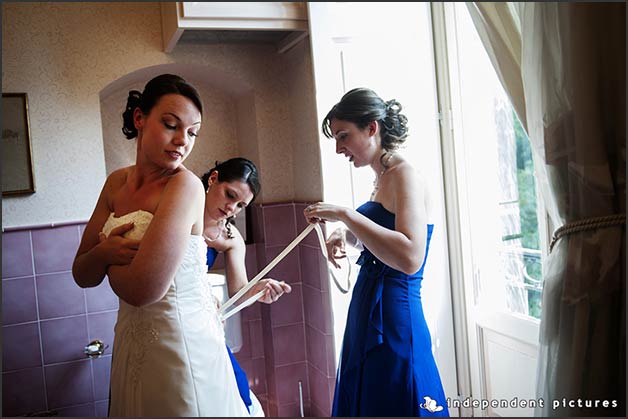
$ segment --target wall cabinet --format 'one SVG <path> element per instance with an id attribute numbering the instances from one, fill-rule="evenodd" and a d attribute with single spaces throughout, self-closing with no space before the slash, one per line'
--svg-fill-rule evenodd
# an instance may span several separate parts
<path id="1" fill-rule="evenodd" d="M 307 36 L 308 28 L 307 8 L 305 2 L 161 2 L 162 18 L 162 28 L 164 51 L 171 52 L 179 41 L 185 31 L 203 32 L 208 31 L 223 31 L 246 32 L 251 39 L 251 33 L 257 32 L 259 39 L 274 39 L 279 53 L 284 52 Z M 274 33 L 272 37 L 266 36 L 270 32 Z"/>

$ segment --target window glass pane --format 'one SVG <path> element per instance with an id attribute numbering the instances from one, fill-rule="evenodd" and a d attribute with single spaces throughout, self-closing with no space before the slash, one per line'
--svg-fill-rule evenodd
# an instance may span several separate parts
<path id="1" fill-rule="evenodd" d="M 464 3 L 458 3 L 456 7 L 456 25 L 460 80 L 458 95 L 461 103 L 462 133 L 456 133 L 456 137 L 463 141 L 467 193 L 469 205 L 467 216 L 471 229 L 474 269 L 476 276 L 476 300 L 480 306 L 490 310 L 497 309 L 540 318 L 541 264 L 541 253 L 539 244 L 538 205 L 530 146 L 529 141 L 498 78 L 473 24 Z"/>

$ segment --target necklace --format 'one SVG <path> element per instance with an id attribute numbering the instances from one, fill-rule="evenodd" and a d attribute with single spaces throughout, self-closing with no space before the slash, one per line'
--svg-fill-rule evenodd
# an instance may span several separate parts
<path id="1" fill-rule="evenodd" d="M 381 178 L 388 168 L 388 165 L 390 161 L 393 156 L 393 153 L 388 154 L 388 153 L 387 151 L 380 156 L 380 163 L 381 163 L 383 167 L 379 174 L 378 174 L 373 182 L 373 190 L 371 196 L 371 200 L 373 200 L 376 194 L 379 189 L 379 183 Z M 383 158 L 387 154 L 389 155 L 388 156 L 384 162 Z"/>

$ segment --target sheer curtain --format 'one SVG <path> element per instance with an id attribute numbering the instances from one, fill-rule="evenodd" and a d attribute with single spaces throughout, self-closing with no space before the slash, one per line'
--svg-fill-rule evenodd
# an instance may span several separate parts
<path id="1" fill-rule="evenodd" d="M 626 164 L 625 3 L 467 3 L 475 25 L 531 141 L 536 177 L 552 225 L 568 233 L 552 243 L 552 250 L 544 264 L 544 283 L 537 377 L 537 395 L 545 401 L 544 407 L 536 411 L 537 416 L 625 416 L 625 316 L 625 176 Z"/>

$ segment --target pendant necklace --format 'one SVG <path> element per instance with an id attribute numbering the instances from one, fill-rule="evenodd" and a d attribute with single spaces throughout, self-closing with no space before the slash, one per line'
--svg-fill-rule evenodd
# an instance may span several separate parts
<path id="1" fill-rule="evenodd" d="M 393 155 L 393 153 L 388 154 L 388 152 L 386 152 L 380 156 L 380 163 L 381 163 L 383 167 L 379 174 L 377 175 L 375 180 L 373 182 L 373 190 L 371 196 L 371 201 L 373 200 L 376 194 L 379 189 L 379 183 L 382 176 L 386 171 L 388 169 L 388 165 Z M 388 155 L 385 161 L 383 161 L 384 155 L 385 157 L 387 153 Z"/>

